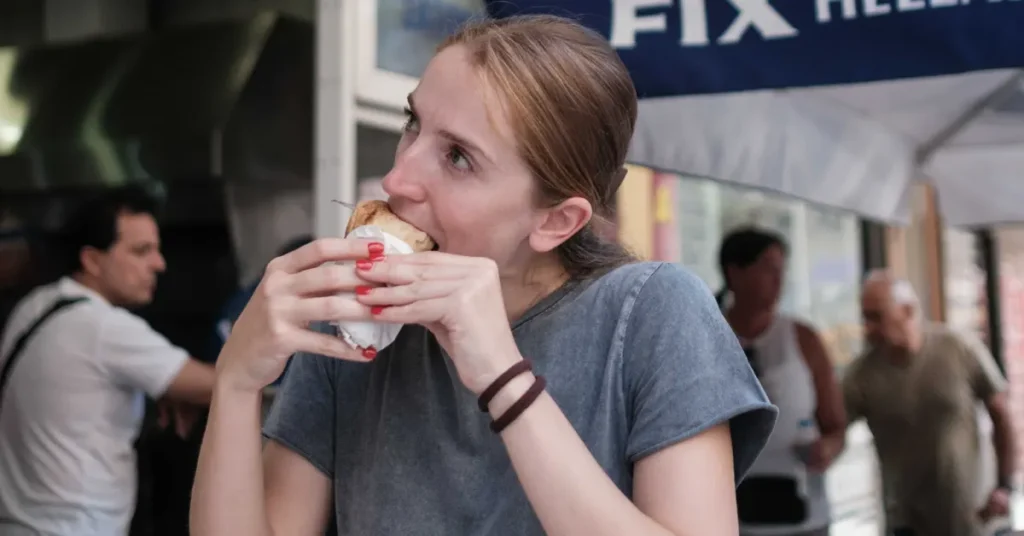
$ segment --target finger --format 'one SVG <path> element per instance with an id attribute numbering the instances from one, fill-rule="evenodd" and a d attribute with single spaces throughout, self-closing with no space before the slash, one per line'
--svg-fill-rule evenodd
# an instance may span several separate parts
<path id="1" fill-rule="evenodd" d="M 176 432 L 178 436 L 182 439 L 187 439 L 191 430 L 192 425 L 192 421 L 183 416 L 184 415 L 179 414 L 176 419 Z"/>
<path id="2" fill-rule="evenodd" d="M 424 324 L 438 322 L 444 317 L 447 305 L 447 300 L 443 298 L 437 298 L 417 301 L 404 305 L 385 307 L 374 307 L 371 311 L 373 319 L 380 322 L 410 324 Z"/>
<path id="3" fill-rule="evenodd" d="M 481 262 L 480 258 L 466 256 L 436 251 L 426 251 L 403 255 L 395 255 L 390 257 L 402 263 L 413 264 L 446 264 L 472 266 Z"/>
<path id="4" fill-rule="evenodd" d="M 293 274 L 329 262 L 362 259 L 383 252 L 383 245 L 380 241 L 358 239 L 322 238 L 305 245 L 292 252 L 272 260 L 268 265 L 267 271 L 281 271 Z"/>
<path id="5" fill-rule="evenodd" d="M 400 256 L 393 256 L 374 262 L 356 262 L 356 274 L 361 278 L 367 281 L 387 285 L 407 285 L 417 281 L 451 279 L 462 279 L 473 273 L 473 265 L 455 264 L 420 264 L 403 262 Z"/>
<path id="6" fill-rule="evenodd" d="M 293 335 L 294 347 L 300 352 L 304 352 L 311 355 L 322 355 L 328 357 L 357 362 L 368 362 L 368 358 L 364 356 L 362 350 L 353 348 L 346 343 L 340 338 L 332 335 L 301 329 Z"/>
<path id="7" fill-rule="evenodd" d="M 356 274 L 354 265 L 329 263 L 305 270 L 289 277 L 287 285 L 290 293 L 299 296 L 325 296 L 347 291 L 352 291 L 358 286 L 366 286 L 368 282 Z"/>
<path id="8" fill-rule="evenodd" d="M 321 321 L 363 321 L 372 319 L 368 307 L 356 301 L 352 296 L 328 296 L 297 299 L 288 312 L 289 319 L 302 324 Z"/>
<path id="9" fill-rule="evenodd" d="M 446 297 L 457 291 L 462 284 L 461 279 L 447 279 L 445 280 L 419 281 L 406 285 L 371 288 L 358 288 L 356 292 L 358 302 L 370 306 L 398 306 L 410 304 L 419 301 Z"/>

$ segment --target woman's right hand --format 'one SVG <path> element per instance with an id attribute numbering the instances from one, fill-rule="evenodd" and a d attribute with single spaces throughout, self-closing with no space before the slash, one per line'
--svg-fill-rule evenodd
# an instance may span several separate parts
<path id="1" fill-rule="evenodd" d="M 233 327 L 216 363 L 218 383 L 233 390 L 258 392 L 278 378 L 290 357 L 297 352 L 305 352 L 356 361 L 367 361 L 362 352 L 351 347 L 338 337 L 312 331 L 308 327 L 311 322 L 339 320 L 371 320 L 369 308 L 355 301 L 353 296 L 338 296 L 353 291 L 358 286 L 371 285 L 357 276 L 353 264 L 334 264 L 338 262 L 380 258 L 384 250 L 383 244 L 365 240 L 326 238 L 317 240 L 270 262 L 260 283 Z"/>

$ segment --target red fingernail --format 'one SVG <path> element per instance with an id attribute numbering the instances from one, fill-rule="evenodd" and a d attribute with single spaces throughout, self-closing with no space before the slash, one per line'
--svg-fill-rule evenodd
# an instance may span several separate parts
<path id="1" fill-rule="evenodd" d="M 375 255 L 371 255 L 370 259 L 369 260 L 373 262 L 375 262 L 383 260 L 386 257 L 382 254 L 377 254 Z"/>
<path id="2" fill-rule="evenodd" d="M 383 243 L 375 242 L 369 243 L 368 250 L 371 257 L 383 254 L 385 250 L 385 247 Z"/>
<path id="3" fill-rule="evenodd" d="M 358 270 L 368 270 L 373 268 L 373 262 L 369 260 L 360 260 L 355 263 Z"/>
<path id="4" fill-rule="evenodd" d="M 384 306 L 375 306 L 371 307 L 371 314 L 376 316 L 377 315 L 381 314 L 385 308 Z"/>
<path id="5" fill-rule="evenodd" d="M 367 295 L 371 292 L 372 288 L 368 286 L 357 286 L 355 289 L 356 294 L 359 295 L 363 296 Z"/>
<path id="6" fill-rule="evenodd" d="M 364 349 L 362 353 L 364 358 L 371 360 L 375 358 L 377 354 L 377 351 L 373 348 L 372 347 Z"/>

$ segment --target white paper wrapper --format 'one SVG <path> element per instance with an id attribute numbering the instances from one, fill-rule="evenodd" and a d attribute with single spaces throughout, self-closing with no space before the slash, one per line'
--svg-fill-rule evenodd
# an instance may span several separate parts
<path id="1" fill-rule="evenodd" d="M 332 322 L 339 329 L 339 335 L 348 344 L 357 348 L 373 348 L 379 351 L 393 343 L 402 327 L 400 324 L 365 322 Z M 401 240 L 383 231 L 377 226 L 368 225 L 353 229 L 346 237 L 377 240 L 385 245 L 385 256 L 413 253 L 413 248 Z M 355 264 L 351 262 L 343 264 Z M 346 295 L 351 296 L 350 292 Z"/>

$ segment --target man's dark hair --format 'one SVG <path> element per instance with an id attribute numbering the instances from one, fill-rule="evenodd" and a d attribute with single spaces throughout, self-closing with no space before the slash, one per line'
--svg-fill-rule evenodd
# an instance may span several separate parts
<path id="1" fill-rule="evenodd" d="M 159 214 L 159 202 L 142 185 L 130 185 L 106 190 L 84 202 L 71 215 L 65 223 L 61 233 L 63 241 L 67 249 L 67 269 L 70 274 L 82 269 L 80 258 L 81 252 L 85 247 L 91 247 L 101 251 L 108 251 L 118 239 L 118 217 L 122 214 L 147 214 L 156 218 Z"/>
<path id="2" fill-rule="evenodd" d="M 724 281 L 723 287 L 715 296 L 721 306 L 729 292 L 728 267 L 733 266 L 740 268 L 746 268 L 755 263 L 765 251 L 773 247 L 779 247 L 785 255 L 789 251 L 785 241 L 779 234 L 769 231 L 752 227 L 744 227 L 728 234 L 723 240 L 719 253 L 719 265 Z"/>

